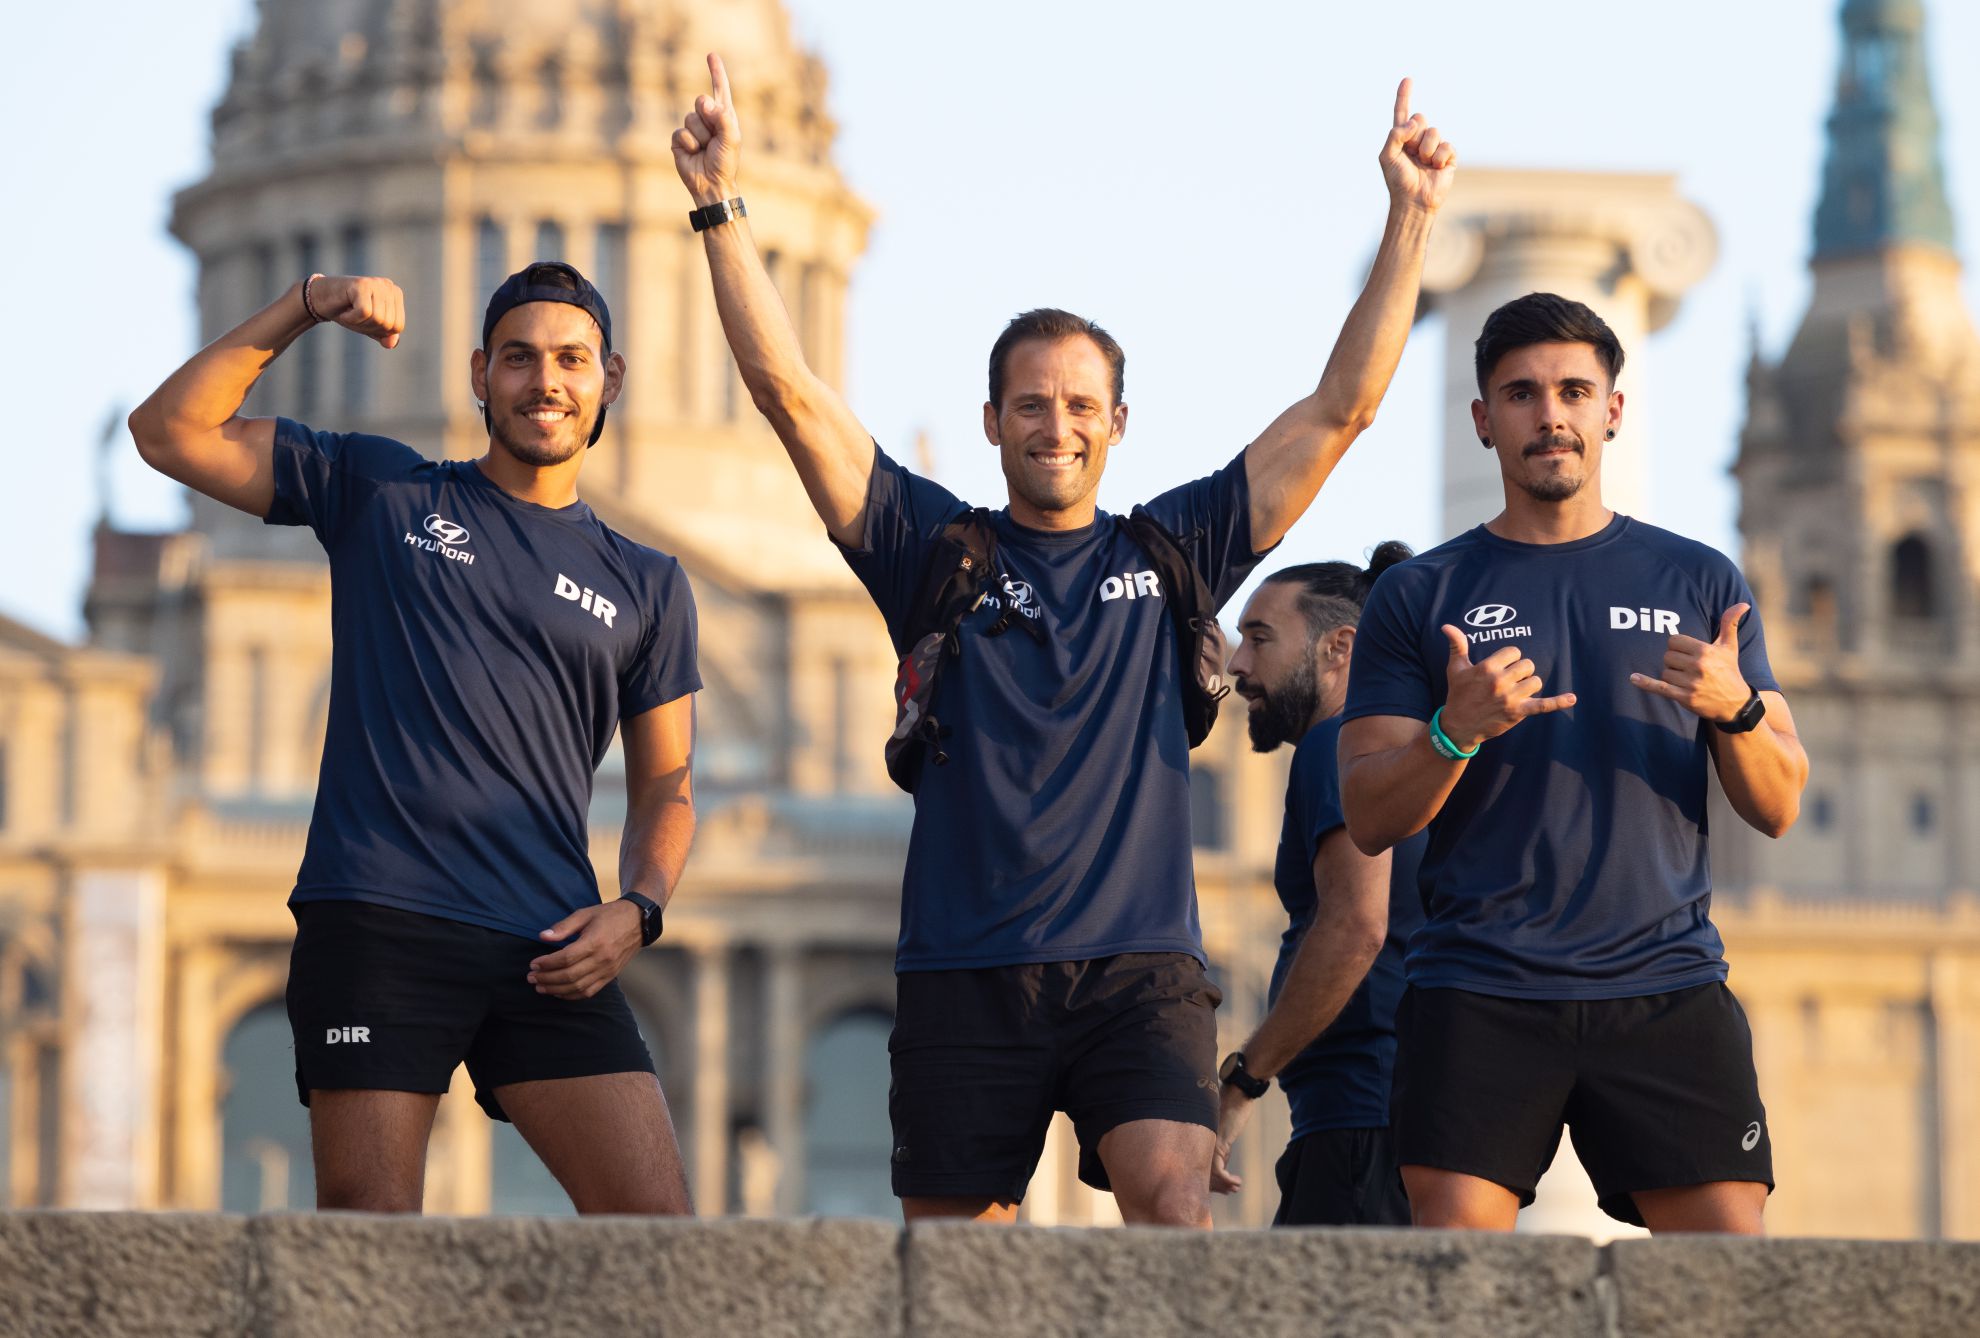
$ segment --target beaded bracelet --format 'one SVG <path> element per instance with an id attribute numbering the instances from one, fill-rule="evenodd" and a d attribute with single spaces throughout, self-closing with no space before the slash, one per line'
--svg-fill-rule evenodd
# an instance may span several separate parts
<path id="1" fill-rule="evenodd" d="M 302 287 L 301 297 L 306 312 L 314 323 L 322 323 L 324 318 L 319 315 L 313 306 L 310 297 L 310 287 L 316 278 L 324 277 L 319 273 L 314 273 L 306 278 Z"/>

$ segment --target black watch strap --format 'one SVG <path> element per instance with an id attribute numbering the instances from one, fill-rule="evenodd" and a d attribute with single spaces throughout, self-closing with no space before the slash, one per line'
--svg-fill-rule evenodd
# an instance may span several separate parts
<path id="1" fill-rule="evenodd" d="M 688 214 L 693 231 L 697 233 L 729 222 L 736 218 L 747 216 L 747 209 L 741 196 L 693 210 Z"/>
<path id="2" fill-rule="evenodd" d="M 1722 722 L 1714 722 L 1717 729 L 1726 733 L 1746 733 L 1757 727 L 1765 713 L 1765 705 L 1759 690 L 1754 689 L 1751 696 L 1730 721 Z"/>
<path id="3" fill-rule="evenodd" d="M 1247 1098 L 1253 1100 L 1261 1099 L 1270 1089 L 1271 1079 L 1253 1076 L 1245 1070 L 1245 1055 L 1240 1051 L 1228 1055 L 1220 1068 L 1219 1076 L 1222 1083 L 1235 1088 Z"/>
<path id="4" fill-rule="evenodd" d="M 627 891 L 622 893 L 621 899 L 633 903 L 640 912 L 642 946 L 649 946 L 661 937 L 663 926 L 663 909 L 659 903 L 640 893 Z"/>

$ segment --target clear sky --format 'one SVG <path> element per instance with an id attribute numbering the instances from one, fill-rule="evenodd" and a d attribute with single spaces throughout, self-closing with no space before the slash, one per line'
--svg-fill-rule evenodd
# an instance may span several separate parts
<path id="1" fill-rule="evenodd" d="M 788 0 L 800 36 L 826 59 L 844 172 L 881 214 L 853 288 L 850 397 L 879 440 L 905 453 L 916 430 L 930 433 L 942 480 L 972 500 L 1000 501 L 1003 484 L 980 428 L 984 354 L 1007 316 L 1032 305 L 1068 306 L 1105 323 L 1126 347 L 1130 431 L 1112 458 L 1101 502 L 1114 510 L 1224 461 L 1316 379 L 1378 236 L 1384 201 L 1376 159 L 1397 78 L 1414 76 L 1418 102 L 1473 165 L 1672 171 L 1719 226 L 1719 264 L 1642 355 L 1654 369 L 1653 518 L 1735 552 L 1734 493 L 1726 476 L 1740 422 L 1750 309 L 1770 355 L 1791 335 L 1807 297 L 1805 263 L 1838 47 L 1837 0 L 1686 0 L 1600 5 L 1578 0 L 1431 0 L 1409 7 L 1284 0 L 1188 5 L 1157 0 L 1005 0 L 972 6 L 892 0 Z M 207 114 L 223 88 L 229 48 L 254 17 L 249 0 L 114 1 L 38 8 L 32 52 L 15 61 L 0 102 L 16 131 L 3 227 L 13 322 L 36 316 L 37 338 L 15 349 L 16 401 L 36 418 L 9 446 L 17 483 L 0 491 L 0 610 L 63 636 L 79 636 L 89 528 L 98 512 L 94 448 L 107 417 L 139 399 L 193 348 L 193 266 L 163 229 L 170 193 L 207 167 Z M 1435 541 L 1442 325 L 1420 325 L 1381 415 L 1274 561 L 1355 556 L 1385 537 Z M 1927 0 L 1933 78 L 1959 235 L 1971 267 L 1980 251 L 1980 3 Z M 182 514 L 176 491 L 138 464 L 120 428 L 111 491 L 119 524 L 164 527 Z M 1968 271 L 1968 307 L 1980 311 L 1980 278 Z M 752 77 L 742 52 L 732 55 L 737 85 Z"/>

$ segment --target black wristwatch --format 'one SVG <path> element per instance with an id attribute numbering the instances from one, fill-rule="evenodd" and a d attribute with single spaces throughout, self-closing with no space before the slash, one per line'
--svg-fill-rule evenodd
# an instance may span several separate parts
<path id="1" fill-rule="evenodd" d="M 663 911 L 661 905 L 643 894 L 628 891 L 622 893 L 621 900 L 634 904 L 640 912 L 642 946 L 649 946 L 661 937 L 663 925 Z"/>
<path id="2" fill-rule="evenodd" d="M 747 210 L 742 197 L 736 197 L 722 201 L 690 211 L 689 218 L 693 232 L 699 233 L 713 227 L 728 223 L 736 218 L 747 216 Z"/>
<path id="3" fill-rule="evenodd" d="M 1714 722 L 1718 730 L 1729 734 L 1749 732 L 1758 726 L 1765 713 L 1765 705 L 1759 690 L 1755 689 L 1751 696 L 1729 722 Z"/>
<path id="4" fill-rule="evenodd" d="M 1220 1081 L 1225 1085 L 1233 1087 L 1249 1099 L 1256 1100 L 1264 1096 L 1271 1087 L 1271 1079 L 1255 1077 L 1246 1071 L 1244 1054 L 1240 1051 L 1231 1053 L 1223 1062 L 1219 1071 Z"/>

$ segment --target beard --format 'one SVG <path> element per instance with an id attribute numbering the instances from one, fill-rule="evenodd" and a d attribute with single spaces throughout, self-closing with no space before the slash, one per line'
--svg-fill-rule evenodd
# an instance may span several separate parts
<path id="1" fill-rule="evenodd" d="M 491 434 L 505 451 L 521 463 L 540 468 L 562 464 L 581 452 L 589 441 L 595 417 L 580 418 L 573 433 L 545 438 L 533 436 L 524 440 L 510 430 L 510 415 L 492 416 Z M 526 406 L 516 411 L 518 416 L 536 406 Z"/>
<path id="2" fill-rule="evenodd" d="M 1579 492 L 1586 482 L 1585 474 L 1551 473 L 1538 479 L 1522 479 L 1518 485 L 1536 500 L 1544 502 L 1560 502 L 1570 499 Z M 1564 433 L 1543 435 L 1522 449 L 1523 458 L 1541 451 L 1562 448 L 1572 449 L 1578 458 L 1585 456 L 1585 446 L 1578 437 Z"/>
<path id="3" fill-rule="evenodd" d="M 1311 725 L 1319 705 L 1316 677 L 1317 646 L 1309 646 L 1295 672 L 1282 685 L 1262 691 L 1260 696 L 1249 702 L 1247 729 L 1254 752 L 1269 753 L 1284 743 L 1297 741 Z"/>

